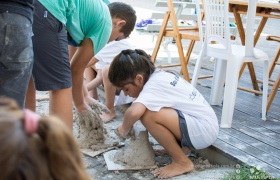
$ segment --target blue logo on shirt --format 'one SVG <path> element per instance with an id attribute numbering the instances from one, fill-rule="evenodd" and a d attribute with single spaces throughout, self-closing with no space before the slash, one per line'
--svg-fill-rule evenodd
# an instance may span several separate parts
<path id="1" fill-rule="evenodd" d="M 171 82 L 170 83 L 171 85 L 175 87 L 179 79 L 179 76 L 175 76 L 175 79 Z"/>

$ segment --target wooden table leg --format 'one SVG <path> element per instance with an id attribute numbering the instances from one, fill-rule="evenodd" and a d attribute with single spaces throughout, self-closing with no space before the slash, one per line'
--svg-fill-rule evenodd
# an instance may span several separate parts
<path id="1" fill-rule="evenodd" d="M 247 65 L 249 70 L 252 83 L 254 90 L 259 91 L 259 87 L 257 81 L 255 72 L 254 67 L 252 62 L 248 62 Z M 255 95 L 259 95 L 257 94 L 255 93 Z"/>
<path id="2" fill-rule="evenodd" d="M 243 25 L 240 14 L 239 15 L 235 6 L 233 6 L 232 9 L 233 13 L 236 23 L 239 34 L 241 40 L 241 44 L 244 45 L 245 45 L 245 34 L 244 30 Z"/>
<path id="3" fill-rule="evenodd" d="M 267 17 L 263 17 L 255 33 L 254 38 L 254 46 L 256 46 L 256 44 L 260 36 L 261 32 L 262 32 L 265 25 L 268 19 Z"/>
<path id="4" fill-rule="evenodd" d="M 268 101 L 266 109 L 266 112 L 268 112 L 272 103 L 273 100 L 276 94 L 276 92 L 277 92 L 280 85 L 280 73 L 279 73 L 277 78 L 268 97 Z"/>
<path id="5" fill-rule="evenodd" d="M 245 45 L 245 34 L 242 22 L 240 15 L 237 11 L 236 7 L 234 6 L 232 9 L 235 19 L 237 27 L 240 37 L 242 45 Z M 253 63 L 249 62 L 251 63 L 245 63 L 243 64 L 239 74 L 239 78 L 240 78 L 244 70 L 246 65 L 248 65 L 248 67 L 250 74 L 251 79 L 254 90 L 260 91 L 257 83 L 255 71 L 253 65 Z M 264 27 L 260 27 L 260 30 L 264 29 L 262 28 Z M 265 23 L 261 25 L 264 26 L 265 24 Z M 257 94 L 256 94 L 254 95 L 259 95 Z M 255 38 L 256 39 L 256 35 Z M 256 42 L 256 40 L 254 41 Z M 258 40 L 258 37 L 257 38 Z"/>

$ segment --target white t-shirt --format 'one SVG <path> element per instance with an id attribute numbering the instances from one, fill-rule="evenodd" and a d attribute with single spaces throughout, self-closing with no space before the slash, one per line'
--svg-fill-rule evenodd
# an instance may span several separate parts
<path id="1" fill-rule="evenodd" d="M 129 42 L 131 41 L 127 39 L 125 39 L 118 41 L 114 41 L 110 42 L 98 52 L 95 56 L 95 58 L 99 61 L 95 63 L 95 67 L 96 69 L 100 69 L 102 70 L 105 65 L 107 65 L 111 64 L 111 63 L 115 56 L 116 56 L 123 50 L 130 49 L 134 49 L 133 45 Z M 114 106 L 125 104 L 127 104 L 133 101 L 134 99 L 134 98 L 127 96 L 126 97 L 122 91 L 119 96 L 115 96 L 114 102 Z"/>
<path id="2" fill-rule="evenodd" d="M 102 68 L 106 65 L 109 65 L 112 61 L 116 55 L 117 55 L 123 50 L 130 49 L 134 49 L 133 45 L 132 45 L 128 39 L 124 39 L 119 41 L 114 41 L 110 42 L 99 51 L 94 57 L 99 61 L 95 63 L 96 70 L 97 69 L 104 69 Z"/>
<path id="3" fill-rule="evenodd" d="M 219 129 L 218 121 L 215 113 L 212 108 L 200 93 L 190 84 L 182 78 L 177 75 L 157 69 L 150 77 L 144 86 L 137 99 L 132 103 L 139 102 L 145 105 L 148 110 L 154 111 L 158 111 L 164 107 L 169 107 L 181 111 L 185 118 L 191 142 L 196 149 L 202 149 L 207 147 L 213 143 L 217 138 Z"/>

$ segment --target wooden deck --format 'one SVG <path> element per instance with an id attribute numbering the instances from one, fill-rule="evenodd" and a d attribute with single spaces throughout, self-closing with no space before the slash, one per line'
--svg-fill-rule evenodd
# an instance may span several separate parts
<path id="1" fill-rule="evenodd" d="M 255 96 L 254 94 L 238 90 L 236 100 L 235 109 L 233 117 L 232 128 L 228 129 L 220 129 L 219 137 L 218 138 L 211 148 L 212 148 L 226 156 L 238 162 L 242 162 L 252 166 L 258 167 L 267 172 L 274 177 L 280 177 L 280 92 L 278 92 L 267 115 L 267 120 L 263 121 L 260 116 L 262 97 L 260 96 Z M 209 101 L 211 82 L 212 82 L 211 78 L 198 81 L 203 83 L 204 86 L 200 85 L 197 85 L 197 89 L 202 93 L 205 98 Z M 245 71 L 239 83 L 241 86 L 251 87 L 248 73 Z M 222 105 L 218 106 L 212 106 L 219 120 L 221 119 Z M 212 74 L 211 70 L 204 69 L 204 74 Z M 257 75 L 261 75 L 261 71 L 256 68 Z"/>

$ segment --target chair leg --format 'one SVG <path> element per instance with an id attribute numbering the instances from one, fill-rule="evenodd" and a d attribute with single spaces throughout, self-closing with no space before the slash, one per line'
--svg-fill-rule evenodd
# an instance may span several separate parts
<path id="1" fill-rule="evenodd" d="M 203 52 L 202 51 L 204 50 L 200 51 L 199 55 L 196 61 L 195 67 L 194 69 L 192 78 L 191 83 L 194 87 L 196 87 L 198 79 L 200 69 L 201 69 L 203 59 L 202 58 L 202 54 Z"/>
<path id="2" fill-rule="evenodd" d="M 225 60 L 220 59 L 216 59 L 215 66 L 213 73 L 213 77 L 212 84 L 210 99 L 209 103 L 212 105 L 220 105 L 222 101 L 223 89 L 225 81 L 226 70 L 227 66 L 227 61 Z"/>
<path id="3" fill-rule="evenodd" d="M 194 40 L 190 40 L 189 46 L 187 50 L 186 55 L 184 59 L 185 59 L 185 63 L 187 67 L 191 54 L 192 51 L 196 41 Z M 182 74 L 182 68 L 180 73 Z"/>
<path id="4" fill-rule="evenodd" d="M 199 79 L 199 72 L 201 68 L 203 60 L 203 59 L 206 55 L 205 54 L 206 49 L 205 48 L 205 44 L 203 44 L 202 48 L 199 54 L 195 64 L 195 68 L 194 69 L 192 78 L 191 83 L 194 87 L 196 87 L 198 79 Z"/>
<path id="5" fill-rule="evenodd" d="M 238 76 L 241 65 L 241 63 L 234 59 L 232 60 L 228 60 L 227 63 L 226 80 L 225 84 L 225 88 L 223 104 L 221 122 L 221 128 L 231 128 L 233 115 L 236 97 L 238 81 Z"/>
<path id="6" fill-rule="evenodd" d="M 264 61 L 263 68 L 263 92 L 262 97 L 263 95 L 262 100 L 262 120 L 266 120 L 266 111 L 267 103 L 268 87 L 268 78 L 269 74 L 268 61 Z"/>
<path id="7" fill-rule="evenodd" d="M 195 44 L 196 41 L 194 40 L 190 40 L 189 46 L 186 54 L 185 59 L 186 64 L 188 64 L 189 58 L 190 60 L 191 53 Z"/>
<path id="8" fill-rule="evenodd" d="M 160 48 L 161 43 L 163 38 L 164 33 L 165 33 L 168 22 L 168 20 L 170 16 L 170 11 L 168 11 L 165 16 L 160 30 L 157 38 L 156 44 L 151 57 L 152 62 L 155 63 L 158 52 Z"/>
<path id="9" fill-rule="evenodd" d="M 181 37 L 180 36 L 176 36 L 176 42 L 179 55 L 179 56 L 181 67 L 182 72 L 185 80 L 188 80 L 186 81 L 190 82 L 189 73 L 188 74 L 187 64 L 185 62 L 183 48 L 181 40 Z"/>

